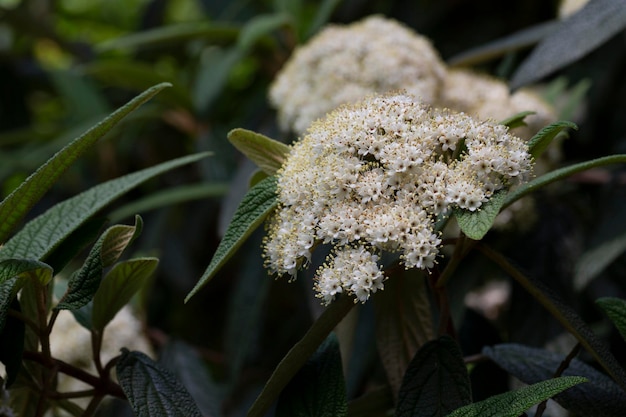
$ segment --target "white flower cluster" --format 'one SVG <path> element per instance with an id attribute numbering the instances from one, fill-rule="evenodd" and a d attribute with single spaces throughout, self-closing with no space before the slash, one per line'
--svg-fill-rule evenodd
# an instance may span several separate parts
<path id="1" fill-rule="evenodd" d="M 295 275 L 298 269 L 309 262 L 314 248 L 319 243 L 330 244 L 335 248 L 326 263 L 317 271 L 315 288 L 324 302 L 329 303 L 337 293 L 346 292 L 362 302 L 384 285 L 378 256 L 382 251 L 398 253 L 406 268 L 430 269 L 434 266 L 441 241 L 434 229 L 435 218 L 453 208 L 475 211 L 496 191 L 524 181 L 531 168 L 531 158 L 523 141 L 509 133 L 505 126 L 476 120 L 462 113 L 428 108 L 409 95 L 396 94 L 368 98 L 355 104 L 343 106 L 313 124 L 305 137 L 294 145 L 287 159 L 278 173 L 278 208 L 269 223 L 264 251 L 265 265 L 272 273 Z"/>
<path id="2" fill-rule="evenodd" d="M 302 135 L 312 122 L 344 103 L 354 102 L 375 93 L 385 93 L 401 89 L 420 98 L 426 102 L 433 102 L 437 97 L 445 75 L 445 66 L 429 40 L 397 22 L 380 16 L 372 16 L 347 26 L 329 25 L 306 44 L 297 49 L 275 80 L 270 89 L 269 96 L 272 103 L 278 110 L 279 121 L 284 130 L 291 130 Z"/>

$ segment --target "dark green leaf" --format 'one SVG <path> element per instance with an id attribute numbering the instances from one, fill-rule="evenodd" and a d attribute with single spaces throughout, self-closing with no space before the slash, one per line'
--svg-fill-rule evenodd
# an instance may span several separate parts
<path id="1" fill-rule="evenodd" d="M 410 363 L 403 380 L 396 409 L 395 416 L 400 417 L 427 416 L 445 416 L 452 411 L 458 408 L 471 403 L 471 390 L 469 378 L 462 354 L 456 342 L 451 337 L 444 335 L 437 339 L 424 344 Z"/>
<path id="2" fill-rule="evenodd" d="M 612 164 L 626 163 L 626 155 L 620 154 L 595 159 L 554 170 L 523 185 L 508 193 L 504 202 L 503 208 L 508 206 L 517 200 L 534 191 L 549 184 L 572 175 L 589 169 Z"/>
<path id="3" fill-rule="evenodd" d="M 245 51 L 235 47 L 225 48 L 212 47 L 207 49 L 202 53 L 193 88 L 191 89 L 194 109 L 201 114 L 207 113 L 227 84 L 229 76 L 232 70 L 245 56 Z"/>
<path id="4" fill-rule="evenodd" d="M 589 417 L 601 417 L 626 415 L 626 397 L 623 390 L 608 377 L 592 367 L 577 359 L 573 359 L 562 374 L 564 376 L 581 376 L 587 378 L 590 383 L 574 387 L 561 394 L 557 395 L 555 399 L 559 404 L 578 415 Z M 484 348 L 482 353 L 490 358 L 502 368 L 526 384 L 533 384 L 551 378 L 564 360 L 565 356 L 544 350 L 515 344 L 503 344 Z"/>
<path id="5" fill-rule="evenodd" d="M 184 387 L 171 372 L 165 370 L 143 353 L 124 350 L 116 366 L 117 375 L 121 387 L 128 399 L 134 412 L 137 417 L 198 417 L 202 416 L 191 396 Z"/>
<path id="6" fill-rule="evenodd" d="M 525 117 L 537 113 L 532 111 L 525 111 L 514 115 L 510 117 L 499 122 L 498 123 L 506 126 L 510 129 L 528 125 L 524 121 Z"/>
<path id="7" fill-rule="evenodd" d="M 170 340 L 165 346 L 161 353 L 159 363 L 165 368 L 171 371 L 175 376 L 182 383 L 196 403 L 203 417 L 216 417 L 221 415 L 221 405 L 220 400 L 221 396 L 221 392 L 218 386 L 213 379 L 206 364 L 199 355 L 198 351 L 187 344 L 179 340 Z"/>
<path id="8" fill-rule="evenodd" d="M 262 37 L 267 35 L 273 31 L 289 23 L 291 19 L 288 13 L 275 13 L 273 14 L 257 15 L 247 22 L 240 32 L 239 37 L 237 41 L 237 45 L 240 50 L 247 51 Z"/>
<path id="9" fill-rule="evenodd" d="M 128 114 L 147 101 L 163 89 L 169 86 L 166 82 L 150 88 L 116 111 L 69 144 L 51 158 L 0 203 L 0 242 L 4 242 L 12 231 L 32 207 L 68 168 L 78 158 L 91 146 Z"/>
<path id="10" fill-rule="evenodd" d="M 574 270 L 574 288 L 578 290 L 582 290 L 595 278 L 626 251 L 626 233 L 602 243 L 596 247 L 585 252 L 577 259 Z"/>
<path id="11" fill-rule="evenodd" d="M 622 337 L 626 340 L 626 300 L 621 299 L 612 297 L 602 297 L 604 298 L 597 299 L 596 302 L 605 312 L 610 319 L 616 327 L 620 333 Z"/>
<path id="12" fill-rule="evenodd" d="M 116 264 L 103 279 L 93 299 L 92 324 L 95 330 L 102 331 L 107 324 L 113 319 L 118 312 L 148 280 L 158 265 L 158 258 L 136 258 Z"/>
<path id="13" fill-rule="evenodd" d="M 491 397 L 485 400 L 462 407 L 449 414 L 448 417 L 518 417 L 532 406 L 550 398 L 578 384 L 586 382 L 586 378 L 569 376 L 565 377 L 556 378 L 544 381 L 513 391 Z"/>
<path id="14" fill-rule="evenodd" d="M 336 336 L 332 332 L 317 351 L 298 372 L 280 395 L 276 410 L 276 417 L 338 417 L 347 416 L 347 410 L 346 391 L 341 362 L 341 357 Z"/>
<path id="15" fill-rule="evenodd" d="M 269 175 L 274 175 L 279 168 L 281 167 L 290 151 L 290 147 L 287 145 L 260 134 L 244 129 L 238 128 L 230 131 L 228 135 L 229 141 L 252 161 L 264 172 Z"/>
<path id="16" fill-rule="evenodd" d="M 55 309 L 65 309 L 74 310 L 79 309 L 85 305 L 91 300 L 98 289 L 102 277 L 103 269 L 114 264 L 127 246 L 133 240 L 140 234 L 143 224 L 140 216 L 135 216 L 135 226 L 119 225 L 113 226 L 106 230 L 98 240 L 90 252 L 82 268 L 69 279 L 67 291 Z"/>
<path id="17" fill-rule="evenodd" d="M 576 130 L 579 129 L 577 125 L 568 121 L 558 121 L 543 128 L 534 136 L 529 140 L 528 144 L 529 152 L 535 160 L 542 154 L 556 136 L 563 130 L 569 128 Z"/>
<path id="18" fill-rule="evenodd" d="M 426 284 L 426 277 L 420 272 L 413 270 L 409 270 L 395 275 L 385 283 L 385 290 L 376 294 L 373 298 L 376 316 L 376 343 L 388 381 L 396 399 L 409 364 L 421 346 L 434 337 L 431 309 Z"/>
<path id="19" fill-rule="evenodd" d="M 305 42 L 309 38 L 315 35 L 330 19 L 332 14 L 337 7 L 341 2 L 341 0 L 322 0 L 316 8 L 316 12 L 311 23 L 308 26 L 305 38 Z"/>
<path id="20" fill-rule="evenodd" d="M 50 253 L 69 235 L 87 220 L 112 201 L 144 182 L 160 174 L 189 163 L 195 162 L 209 155 L 208 153 L 201 153 L 176 159 L 100 184 L 76 196 L 57 204 L 41 215 L 29 222 L 0 249 L 0 260 L 11 258 L 24 258 L 43 259 Z"/>
<path id="21" fill-rule="evenodd" d="M 579 11 L 561 23 L 559 28 L 540 42 L 530 55 L 519 67 L 512 77 L 511 87 L 516 88 L 537 81 L 550 74 L 583 57 L 618 33 L 626 27 L 626 9 L 622 0 L 595 0 L 589 2 Z"/>
<path id="22" fill-rule="evenodd" d="M 8 316 L 4 322 L 4 326 L 0 331 L 0 339 L 3 343 L 0 343 L 0 362 L 4 363 L 6 374 L 6 388 L 10 387 L 15 380 L 21 367 L 23 350 L 24 350 L 25 324 L 23 321 L 12 316 Z M 19 312 L 21 311 L 20 305 L 17 298 L 13 298 L 10 308 Z M 2 382 L 0 377 L 0 393 L 2 390 Z"/>
<path id="23" fill-rule="evenodd" d="M 482 239 L 486 233 L 490 230 L 496 218 L 504 204 L 507 195 L 506 191 L 498 191 L 492 195 L 490 199 L 475 211 L 463 210 L 458 209 L 454 210 L 454 215 L 460 228 L 465 235 L 470 238 L 476 240 Z"/>
<path id="24" fill-rule="evenodd" d="M 267 216 L 277 206 L 276 187 L 276 177 L 268 177 L 250 189 L 236 210 L 224 236 L 217 249 L 209 265 L 196 285 L 187 296 L 185 300 L 186 302 L 207 283 L 211 280 L 220 268 L 229 260 L 248 237 L 262 222 Z"/>

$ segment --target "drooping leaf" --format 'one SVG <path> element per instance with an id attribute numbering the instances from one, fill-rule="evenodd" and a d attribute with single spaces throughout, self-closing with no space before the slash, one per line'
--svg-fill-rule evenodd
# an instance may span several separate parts
<path id="1" fill-rule="evenodd" d="M 94 329 L 100 331 L 110 322 L 124 305 L 128 303 L 133 296 L 148 280 L 158 265 L 158 258 L 134 258 L 117 264 L 111 269 L 103 279 L 93 298 L 92 323 Z"/>
<path id="2" fill-rule="evenodd" d="M 177 340 L 170 340 L 165 346 L 161 352 L 159 363 L 166 369 L 170 370 L 175 376 L 182 383 L 196 403 L 203 417 L 216 417 L 221 416 L 221 407 L 220 398 L 222 398 L 221 391 L 211 375 L 207 366 L 200 356 L 197 350 L 184 342 Z"/>
<path id="3" fill-rule="evenodd" d="M 80 194 L 55 205 L 44 213 L 26 224 L 23 228 L 0 248 L 0 260 L 12 258 L 22 258 L 43 259 L 50 253 L 70 234 L 87 220 L 112 201 L 144 182 L 156 176 L 173 169 L 199 160 L 208 156 L 208 153 L 201 153 L 179 158 L 100 184 Z"/>
<path id="4" fill-rule="evenodd" d="M 510 117 L 499 122 L 498 123 L 506 126 L 510 129 L 528 125 L 524 121 L 525 117 L 537 113 L 532 111 L 525 111 L 514 115 Z"/>
<path id="5" fill-rule="evenodd" d="M 402 383 L 399 394 L 395 415 L 397 417 L 428 416 L 438 416 L 443 417 L 458 408 L 471 403 L 471 386 L 466 366 L 463 360 L 463 356 L 458 345 L 451 337 L 444 335 L 423 345 L 410 363 Z"/>
<path id="6" fill-rule="evenodd" d="M 578 377 L 570 376 L 568 377 L 561 377 L 548 380 L 524 387 L 515 391 L 511 391 L 491 397 L 485 400 L 465 406 L 454 411 L 447 416 L 450 417 L 518 417 L 532 406 L 550 398 L 574 386 L 587 381 L 584 377 Z"/>
<path id="7" fill-rule="evenodd" d="M 475 240 L 479 240 L 483 238 L 486 233 L 490 230 L 497 216 L 504 205 L 507 195 L 506 191 L 498 191 L 491 196 L 491 198 L 478 209 L 474 211 L 455 209 L 454 214 L 461 231 L 468 237 Z"/>
<path id="8" fill-rule="evenodd" d="M 32 207 L 68 168 L 78 158 L 101 137 L 111 129 L 128 114 L 147 101 L 170 84 L 161 83 L 150 88 L 117 110 L 98 124 L 73 141 L 57 153 L 35 172 L 30 176 L 16 189 L 0 203 L 0 243 L 5 241 L 11 232 L 18 224 Z"/>
<path id="9" fill-rule="evenodd" d="M 274 175 L 278 169 L 282 166 L 286 157 L 290 152 L 289 146 L 263 135 L 249 130 L 238 128 L 230 131 L 228 135 L 228 139 L 236 148 L 247 156 L 252 161 L 264 172 L 269 175 Z"/>
<path id="10" fill-rule="evenodd" d="M 347 410 L 346 389 L 343 375 L 338 340 L 332 332 L 316 352 L 298 372 L 282 392 L 277 403 L 276 412 L 276 417 L 347 417 Z"/>
<path id="11" fill-rule="evenodd" d="M 25 324 L 22 320 L 8 315 L 4 321 L 4 325 L 0 331 L 0 339 L 3 343 L 0 343 L 0 362 L 4 364 L 6 375 L 6 388 L 10 387 L 15 380 L 21 367 L 23 350 L 24 350 Z M 21 312 L 20 304 L 14 296 L 10 308 L 18 312 Z M 0 388 L 3 385 L 0 377 Z"/>
<path id="12" fill-rule="evenodd" d="M 116 365 L 117 376 L 121 387 L 128 399 L 134 412 L 137 417 L 198 417 L 202 416 L 190 394 L 171 372 L 164 369 L 146 355 L 140 352 L 131 352 L 125 349 Z"/>
<path id="13" fill-rule="evenodd" d="M 103 269 L 112 265 L 117 261 L 124 250 L 141 232 L 143 224 L 140 216 L 135 216 L 135 226 L 119 225 L 112 226 L 103 233 L 90 252 L 82 268 L 69 279 L 67 291 L 55 309 L 65 309 L 74 310 L 79 309 L 85 305 L 91 300 L 98 289 L 102 277 Z"/>
<path id="14" fill-rule="evenodd" d="M 477 245 L 479 250 L 497 264 L 523 287 L 570 333 L 577 339 L 583 348 L 588 351 L 603 369 L 626 391 L 626 372 L 619 364 L 604 342 L 597 337 L 589 327 L 572 308 L 563 301 L 560 296 L 538 279 L 524 275 L 509 263 L 504 256 L 483 245 Z"/>
<path id="15" fill-rule="evenodd" d="M 550 74 L 583 57 L 615 35 L 626 27 L 626 10 L 622 0 L 595 0 L 589 2 L 579 11 L 561 23 L 557 30 L 542 40 L 516 71 L 512 76 L 511 87 L 516 88 L 537 81 Z"/>
<path id="16" fill-rule="evenodd" d="M 0 260 L 0 331 L 4 330 L 3 329 L 9 308 L 23 284 L 24 280 L 32 277 L 43 284 L 47 284 L 52 277 L 53 272 L 49 265 L 35 260 L 14 259 Z"/>
<path id="17" fill-rule="evenodd" d="M 376 294 L 373 298 L 376 316 L 376 343 L 380 357 L 395 398 L 396 398 L 409 364 L 421 346 L 434 337 L 431 309 L 426 286 L 426 277 L 421 273 L 414 270 L 408 270 L 397 274 L 385 283 L 385 290 Z"/>
<path id="18" fill-rule="evenodd" d="M 542 154 L 556 136 L 565 129 L 570 128 L 575 130 L 579 129 L 577 125 L 568 121 L 558 121 L 543 128 L 529 140 L 528 144 L 529 152 L 535 160 Z"/>
<path id="19" fill-rule="evenodd" d="M 506 207 L 524 196 L 533 192 L 542 187 L 572 175 L 589 169 L 607 165 L 615 164 L 626 163 L 626 155 L 622 154 L 618 154 L 599 158 L 565 167 L 552 171 L 524 184 L 507 194 L 502 207 Z"/>
<path id="20" fill-rule="evenodd" d="M 196 285 L 186 297 L 185 301 L 187 301 L 207 283 L 211 280 L 220 268 L 229 260 L 248 237 L 262 222 L 277 205 L 276 188 L 276 177 L 268 177 L 250 189 L 236 210 L 224 236 L 217 249 L 209 265 Z"/>
<path id="21" fill-rule="evenodd" d="M 576 386 L 558 395 L 554 399 L 561 405 L 577 414 L 592 417 L 618 416 L 626 414 L 626 397 L 623 390 L 607 376 L 581 361 L 574 358 L 562 374 L 564 376 L 581 376 L 587 378 L 590 383 Z M 566 357 L 543 349 L 533 348 L 517 344 L 502 344 L 484 348 L 482 353 L 487 356 L 505 370 L 526 384 L 533 384 L 551 378 Z"/>
<path id="22" fill-rule="evenodd" d="M 625 341 L 626 339 L 626 300 L 613 297 L 604 297 L 596 300 L 596 302 L 604 311 L 616 327 Z"/>

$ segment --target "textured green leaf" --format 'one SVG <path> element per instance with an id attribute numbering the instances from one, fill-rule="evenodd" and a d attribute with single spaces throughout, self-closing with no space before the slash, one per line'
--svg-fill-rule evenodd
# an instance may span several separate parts
<path id="1" fill-rule="evenodd" d="M 423 345 L 411 362 L 404 377 L 399 394 L 395 415 L 397 417 L 428 416 L 445 416 L 452 411 L 458 408 L 471 403 L 471 389 L 468 372 L 460 349 L 455 341 L 450 336 L 444 335 Z"/>
<path id="2" fill-rule="evenodd" d="M 190 394 L 171 372 L 164 369 L 143 353 L 124 350 L 116 366 L 117 376 L 121 387 L 128 399 L 134 412 L 137 417 L 202 417 Z"/>
<path id="3" fill-rule="evenodd" d="M 517 88 L 535 82 L 548 75 L 583 57 L 618 33 L 626 27 L 626 9 L 622 0 L 595 0 L 587 3 L 581 10 L 562 22 L 556 31 L 543 39 L 514 73 L 511 80 L 511 88 Z"/>
<path id="4" fill-rule="evenodd" d="M 336 337 L 332 332 L 314 354 L 298 372 L 282 392 L 277 403 L 276 412 L 276 417 L 338 417 L 347 416 L 347 408 L 346 391 L 342 368 L 339 345 Z"/>
<path id="5" fill-rule="evenodd" d="M 471 239 L 478 240 L 482 239 L 486 233 L 490 230 L 496 218 L 504 204 L 507 195 L 506 191 L 499 191 L 491 195 L 493 196 L 476 211 L 462 210 L 453 210 L 458 224 L 464 234 Z"/>
<path id="6" fill-rule="evenodd" d="M 238 128 L 230 131 L 228 135 L 228 139 L 236 148 L 247 156 L 252 161 L 264 172 L 273 176 L 282 165 L 286 157 L 290 152 L 290 147 L 287 145 L 260 134 L 244 129 Z"/>
<path id="7" fill-rule="evenodd" d="M 169 86 L 166 82 L 150 88 L 126 104 L 59 151 L 0 203 L 0 243 L 5 241 L 11 232 L 18 224 L 32 207 L 56 181 L 62 173 L 91 146 L 128 114 L 147 101 L 163 89 Z"/>
<path id="8" fill-rule="evenodd" d="M 626 340 L 626 300 L 613 297 L 604 297 L 596 300 L 596 302 L 604 311 L 619 331 L 622 337 Z"/>
<path id="9" fill-rule="evenodd" d="M 525 117 L 536 113 L 532 111 L 525 111 L 514 115 L 510 117 L 499 122 L 498 123 L 506 126 L 510 129 L 528 125 L 524 121 Z"/>
<path id="10" fill-rule="evenodd" d="M 208 153 L 201 153 L 172 160 L 98 185 L 80 194 L 55 205 L 44 213 L 29 222 L 0 249 L 0 260 L 11 258 L 24 258 L 43 259 L 49 254 L 70 234 L 96 213 L 117 198 L 146 181 L 156 176 L 173 169 L 199 160 L 209 155 Z"/>
<path id="11" fill-rule="evenodd" d="M 414 270 L 407 270 L 395 275 L 385 283 L 385 290 L 373 296 L 376 318 L 376 343 L 388 381 L 396 399 L 409 364 L 421 346 L 434 337 L 431 309 L 426 286 L 426 277 L 421 272 Z"/>
<path id="12" fill-rule="evenodd" d="M 623 390 L 608 377 L 580 360 L 574 358 L 563 372 L 561 376 L 581 376 L 587 378 L 590 383 L 573 387 L 553 398 L 562 406 L 578 415 L 589 417 L 601 417 L 626 415 L 626 397 Z M 526 384 L 533 384 L 551 378 L 565 359 L 565 355 L 516 344 L 501 344 L 491 347 L 484 348 L 482 353 L 487 356 L 502 368 Z"/>
<path id="13" fill-rule="evenodd" d="M 550 398 L 576 385 L 587 381 L 586 378 L 569 376 L 556 378 L 544 381 L 513 391 L 491 397 L 485 400 L 462 407 L 449 414 L 447 417 L 518 417 L 532 406 Z"/>
<path id="14" fill-rule="evenodd" d="M 130 300 L 133 296 L 148 280 L 158 265 L 158 258 L 134 258 L 117 264 L 110 270 L 102 280 L 98 289 L 93 299 L 92 320 L 92 325 L 95 330 L 101 331 Z"/>
<path id="15" fill-rule="evenodd" d="M 577 125 L 568 121 L 558 121 L 543 128 L 529 140 L 528 144 L 529 152 L 535 160 L 542 154 L 556 136 L 563 130 L 569 128 L 576 130 L 579 129 Z"/>
<path id="16" fill-rule="evenodd" d="M 90 252 L 81 269 L 70 278 L 67 291 L 55 309 L 65 309 L 74 310 L 79 309 L 85 305 L 91 300 L 98 289 L 102 278 L 103 269 L 112 265 L 117 261 L 127 246 L 133 240 L 140 234 L 143 224 L 140 216 L 135 216 L 135 226 L 119 225 L 112 226 L 103 233 Z"/>
<path id="17" fill-rule="evenodd" d="M 619 154 L 599 158 L 588 161 L 557 169 L 524 184 L 512 191 L 508 193 L 504 202 L 503 209 L 524 196 L 533 192 L 542 187 L 572 175 L 589 169 L 612 164 L 626 163 L 626 154 Z"/>
<path id="18" fill-rule="evenodd" d="M 262 222 L 267 216 L 277 205 L 276 188 L 276 177 L 268 177 L 250 189 L 236 210 L 223 238 L 218 247 L 209 265 L 196 285 L 187 296 L 185 300 L 186 302 L 207 283 L 211 280 L 221 267 L 229 260 L 248 237 Z"/>
<path id="19" fill-rule="evenodd" d="M 43 284 L 47 284 L 52 277 L 53 272 L 49 265 L 35 260 L 8 259 L 0 262 L 0 332 L 3 329 L 9 307 L 15 298 L 25 279 L 34 278 Z"/>

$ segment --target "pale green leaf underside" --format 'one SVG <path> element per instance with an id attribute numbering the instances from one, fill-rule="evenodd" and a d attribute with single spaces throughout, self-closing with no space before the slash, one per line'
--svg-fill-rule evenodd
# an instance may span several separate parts
<path id="1" fill-rule="evenodd" d="M 543 128 L 529 140 L 528 144 L 529 152 L 535 160 L 545 151 L 553 139 L 564 129 L 569 128 L 577 130 L 578 126 L 572 122 L 566 121 L 558 121 Z"/>
<path id="2" fill-rule="evenodd" d="M 101 137 L 115 126 L 123 118 L 162 90 L 171 85 L 167 83 L 161 83 L 150 88 L 120 108 L 59 151 L 28 178 L 16 189 L 0 203 L 0 243 L 5 241 L 11 232 L 33 206 L 67 169 L 76 160 Z"/>
<path id="3" fill-rule="evenodd" d="M 485 400 L 462 407 L 449 414 L 448 417 L 518 417 L 532 406 L 550 398 L 576 385 L 587 381 L 586 378 L 573 376 L 556 378 L 544 381 L 513 391 L 491 397 Z"/>
<path id="4" fill-rule="evenodd" d="M 165 369 L 141 352 L 131 352 L 124 350 L 116 366 L 117 376 L 121 387 L 127 397 L 136 417 L 201 417 L 201 414 L 190 394 L 171 372 Z"/>
<path id="5" fill-rule="evenodd" d="M 489 201 L 485 203 L 477 210 L 473 212 L 466 210 L 455 210 L 454 213 L 458 224 L 464 234 L 471 239 L 478 240 L 482 239 L 492 226 L 496 218 L 504 204 L 507 195 L 506 191 L 500 191 L 493 194 Z"/>
<path id="6" fill-rule="evenodd" d="M 260 134 L 244 129 L 239 128 L 230 131 L 228 135 L 229 141 L 240 151 L 244 154 L 264 172 L 269 175 L 274 175 L 282 165 L 286 157 L 290 152 L 290 147 L 287 145 Z"/>
<path id="7" fill-rule="evenodd" d="M 602 308 L 618 330 L 625 341 L 626 339 L 626 300 L 613 297 L 603 297 L 595 301 Z"/>
<path id="8" fill-rule="evenodd" d="M 122 307 L 129 302 L 134 295 L 146 282 L 155 270 L 159 262 L 157 258 L 138 258 L 132 259 L 116 264 L 103 279 L 93 299 L 92 320 L 92 325 L 95 330 L 102 331 L 107 324 L 111 321 Z"/>
<path id="9" fill-rule="evenodd" d="M 186 302 L 207 283 L 211 280 L 220 268 L 234 255 L 237 250 L 245 241 L 250 234 L 258 227 L 267 216 L 277 206 L 276 187 L 276 177 L 268 177 L 260 182 L 249 190 L 236 210 L 223 238 L 218 247 L 209 265 L 196 285 L 187 296 L 185 300 Z"/>

